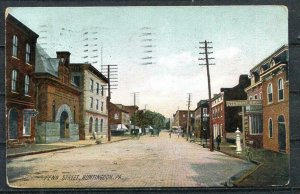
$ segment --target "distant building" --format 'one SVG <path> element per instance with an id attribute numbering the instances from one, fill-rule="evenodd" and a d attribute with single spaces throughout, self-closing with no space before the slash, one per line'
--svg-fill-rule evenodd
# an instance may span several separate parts
<path id="1" fill-rule="evenodd" d="M 201 100 L 197 103 L 197 107 L 194 111 L 195 117 L 195 121 L 194 125 L 195 127 L 195 131 L 196 137 L 207 138 L 209 137 L 209 107 L 208 100 Z"/>
<path id="2" fill-rule="evenodd" d="M 260 75 L 262 83 L 263 114 L 263 147 L 270 150 L 289 153 L 290 151 L 290 144 L 289 117 L 289 92 L 288 59 L 288 46 L 284 45 L 273 53 L 266 59 L 262 63 L 260 70 Z"/>
<path id="3" fill-rule="evenodd" d="M 80 139 L 90 139 L 95 131 L 99 137 L 106 138 L 107 134 L 108 117 L 107 104 L 106 86 L 109 80 L 93 66 L 90 64 L 81 64 L 70 64 L 71 74 L 71 80 L 73 85 L 79 88 L 82 92 L 80 98 L 79 124 Z"/>
<path id="4" fill-rule="evenodd" d="M 186 133 L 187 131 L 188 112 L 188 110 L 177 110 L 174 116 L 174 126 L 179 126 L 183 131 L 183 133 Z M 189 131 L 192 133 L 194 133 L 194 111 L 190 111 L 189 113 L 190 113 L 189 127 Z"/>
<path id="5" fill-rule="evenodd" d="M 247 95 L 245 91 L 244 92 L 245 87 L 250 86 L 250 81 L 247 75 L 240 75 L 238 85 L 232 88 L 221 88 L 221 92 L 219 94 L 215 94 L 211 100 L 212 120 L 212 125 L 214 133 L 214 139 L 218 135 L 225 138 L 230 139 L 232 138 L 230 133 L 234 133 L 238 126 L 241 131 L 243 131 L 242 126 L 242 118 L 239 114 L 241 111 L 241 107 L 226 107 L 226 101 L 231 100 L 247 100 Z"/>
<path id="6" fill-rule="evenodd" d="M 117 106 L 121 109 L 124 110 L 129 113 L 130 119 L 132 116 L 133 115 L 138 111 L 139 107 L 137 106 L 132 106 L 134 105 L 131 106 L 119 104 L 114 104 Z"/>
<path id="7" fill-rule="evenodd" d="M 28 143 L 33 143 L 35 139 L 35 120 L 34 116 L 37 114 L 36 109 L 36 86 L 34 81 L 34 77 L 36 46 L 38 35 L 26 26 L 11 15 L 8 14 L 5 21 L 6 27 L 6 43 L 5 47 L 6 57 L 5 77 L 6 81 L 6 121 L 7 125 L 6 133 L 8 141 L 8 145 L 16 143 L 16 144 L 25 142 Z"/>
<path id="8" fill-rule="evenodd" d="M 57 52 L 57 58 L 51 58 L 38 44 L 37 46 L 35 75 L 36 79 L 37 101 L 37 106 L 39 113 L 37 117 L 36 143 L 43 143 L 56 142 L 62 140 L 79 140 L 79 115 L 80 109 L 79 105 L 81 92 L 79 88 L 73 85 L 70 74 L 71 73 L 70 64 L 70 53 L 66 51 Z"/>
<path id="9" fill-rule="evenodd" d="M 121 108 L 115 104 L 114 104 L 110 102 L 109 105 L 109 110 L 108 114 L 110 121 L 110 125 L 111 125 L 113 129 L 115 124 L 116 125 L 120 124 L 125 125 L 129 130 L 130 122 L 130 117 L 129 112 Z"/>

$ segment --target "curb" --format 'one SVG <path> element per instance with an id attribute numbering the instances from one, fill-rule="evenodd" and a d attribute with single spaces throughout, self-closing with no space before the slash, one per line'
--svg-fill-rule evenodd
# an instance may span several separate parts
<path id="1" fill-rule="evenodd" d="M 69 146 L 71 147 L 66 147 L 51 149 L 38 151 L 30 152 L 26 152 L 15 154 L 13 154 L 7 155 L 7 159 L 12 158 L 24 156 L 29 155 L 33 155 L 38 154 L 51 152 L 63 150 L 76 148 L 76 146 Z"/>
<path id="2" fill-rule="evenodd" d="M 239 184 L 240 183 L 246 178 L 252 174 L 259 168 L 264 164 L 262 163 L 260 163 L 260 164 L 256 166 L 252 169 L 248 171 L 239 178 L 236 180 L 232 181 L 232 183 L 234 186 L 238 186 Z M 229 178 L 232 180 L 231 178 L 233 177 Z"/>

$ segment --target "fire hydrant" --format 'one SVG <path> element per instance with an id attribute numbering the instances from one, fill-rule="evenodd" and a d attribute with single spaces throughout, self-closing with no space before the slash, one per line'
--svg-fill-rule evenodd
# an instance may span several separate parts
<path id="1" fill-rule="evenodd" d="M 242 152 L 241 143 L 240 135 L 241 133 L 239 130 L 238 126 L 237 129 L 235 133 L 236 133 L 236 153 L 239 154 Z"/>

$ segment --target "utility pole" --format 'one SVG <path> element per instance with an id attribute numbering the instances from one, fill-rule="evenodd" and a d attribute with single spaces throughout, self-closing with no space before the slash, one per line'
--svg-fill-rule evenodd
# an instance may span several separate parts
<path id="1" fill-rule="evenodd" d="M 111 140 L 111 129 L 110 127 L 111 119 L 109 115 L 110 109 L 111 92 L 111 88 L 112 89 L 116 89 L 117 84 L 113 84 L 112 86 L 111 82 L 113 82 L 117 83 L 116 79 L 118 78 L 112 76 L 118 75 L 114 73 L 116 73 L 118 68 L 117 69 L 117 65 L 101 65 L 102 73 L 106 73 L 106 76 L 108 80 L 108 89 L 107 87 L 108 93 L 107 102 L 108 120 L 108 130 L 107 134 L 109 143 Z M 113 88 L 112 87 L 113 85 Z"/>
<path id="2" fill-rule="evenodd" d="M 190 133 L 189 127 L 190 115 L 190 107 L 191 97 L 191 93 L 188 93 L 188 102 L 187 100 L 188 104 L 188 108 L 187 123 L 187 127 L 186 134 L 187 138 L 186 138 L 188 142 L 188 138 Z"/>
<path id="3" fill-rule="evenodd" d="M 205 40 L 204 42 L 198 42 L 203 45 L 204 43 L 204 46 L 201 46 L 198 48 L 203 49 L 204 49 L 204 52 L 200 52 L 199 54 L 204 55 L 204 58 L 199 58 L 199 60 L 204 61 L 205 59 L 205 64 L 198 64 L 201 65 L 205 65 L 207 69 L 208 88 L 209 104 L 209 121 L 210 139 L 210 151 L 213 151 L 214 149 L 214 135 L 212 125 L 212 113 L 211 109 L 212 109 L 211 103 L 212 105 L 211 98 L 211 87 L 210 78 L 209 65 L 216 65 L 214 64 L 209 64 L 209 60 L 215 58 L 209 58 L 208 55 L 214 53 L 212 52 L 208 52 L 208 49 L 212 49 L 213 47 L 207 45 L 212 43 L 213 42 L 209 42 Z"/>
<path id="4" fill-rule="evenodd" d="M 134 121 L 134 134 L 136 131 L 136 127 L 135 129 L 136 125 L 136 108 L 135 110 L 136 104 L 136 94 L 139 92 L 135 92 L 133 93 L 134 97 L 134 111 L 133 115 Z"/>

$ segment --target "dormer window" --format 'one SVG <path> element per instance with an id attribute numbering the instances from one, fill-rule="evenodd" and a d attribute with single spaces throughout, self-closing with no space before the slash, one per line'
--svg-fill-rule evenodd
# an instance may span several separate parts
<path id="1" fill-rule="evenodd" d="M 270 67 L 272 67 L 276 65 L 275 61 L 274 60 L 273 58 L 270 62 Z"/>

